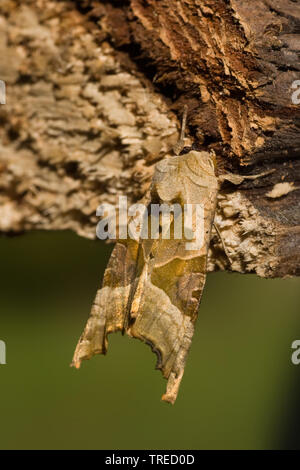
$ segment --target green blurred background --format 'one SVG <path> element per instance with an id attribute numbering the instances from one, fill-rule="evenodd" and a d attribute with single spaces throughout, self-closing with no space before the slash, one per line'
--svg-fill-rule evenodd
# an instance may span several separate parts
<path id="1" fill-rule="evenodd" d="M 291 364 L 291 342 L 300 338 L 299 286 L 300 279 L 266 280 L 250 275 L 219 273 L 209 274 L 199 314 L 197 328 L 178 399 L 173 407 L 160 401 L 166 383 L 159 372 L 154 370 L 156 359 L 150 348 L 138 341 L 117 335 L 110 335 L 108 355 L 85 362 L 79 372 L 69 367 L 76 342 L 85 324 L 96 289 L 101 280 L 111 249 L 104 242 L 84 240 L 69 232 L 50 233 L 42 232 L 14 238 L 0 237 L 1 268 L 0 277 L 0 338 L 7 344 L 7 365 L 0 365 L 0 449 L 254 449 L 299 447 L 300 438 L 297 424 L 300 419 L 300 367 Z"/>

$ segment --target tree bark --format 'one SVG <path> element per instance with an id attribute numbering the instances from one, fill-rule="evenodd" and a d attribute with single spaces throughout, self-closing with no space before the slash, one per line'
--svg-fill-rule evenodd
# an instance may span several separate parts
<path id="1" fill-rule="evenodd" d="M 227 171 L 249 175 L 275 170 L 267 176 L 245 181 L 237 186 L 227 183 L 221 188 L 216 220 L 233 262 L 229 265 L 217 235 L 213 237 L 209 254 L 209 270 L 228 269 L 244 273 L 253 272 L 265 277 L 300 275 L 300 105 L 293 102 L 293 85 L 300 77 L 300 4 L 291 0 L 154 0 L 108 1 L 2 0 L 0 6 L 0 79 L 6 82 L 6 105 L 0 105 L 0 230 L 7 234 L 36 229 L 70 229 L 85 237 L 95 238 L 96 207 L 103 202 L 117 203 L 118 195 L 127 195 L 132 203 L 143 197 L 149 184 L 155 163 L 169 152 L 177 139 L 183 105 L 187 103 L 189 139 L 187 145 L 216 152 L 219 175 Z"/>

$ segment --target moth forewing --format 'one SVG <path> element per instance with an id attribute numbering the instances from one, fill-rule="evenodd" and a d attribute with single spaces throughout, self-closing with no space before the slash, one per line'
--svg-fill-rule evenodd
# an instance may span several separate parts
<path id="1" fill-rule="evenodd" d="M 162 398 L 171 403 L 175 402 L 184 370 L 186 359 L 191 343 L 198 309 L 206 277 L 206 261 L 216 206 L 218 186 L 211 155 L 206 152 L 191 151 L 183 155 L 173 157 L 169 156 L 156 165 L 150 189 L 146 197 L 149 209 L 153 204 L 178 205 L 182 208 L 182 217 L 190 205 L 201 210 L 192 212 L 189 229 L 194 233 L 194 240 L 183 234 L 181 238 L 175 236 L 175 224 L 177 215 L 170 221 L 171 233 L 169 238 L 165 238 L 166 230 L 162 229 L 155 239 L 123 240 L 117 243 L 105 272 L 103 286 L 98 292 L 86 327 L 79 341 L 74 355 L 73 364 L 78 368 L 82 360 L 88 358 L 97 353 L 105 353 L 107 348 L 107 335 L 112 332 L 122 330 L 128 334 L 149 344 L 158 357 L 157 366 L 168 381 L 166 392 Z M 148 215 L 147 225 L 151 226 L 151 215 Z M 199 228 L 198 219 L 202 222 Z"/>
<path id="2" fill-rule="evenodd" d="M 188 243 L 184 237 L 180 240 L 173 239 L 167 240 L 161 239 L 154 246 L 147 277 L 143 278 L 143 287 L 139 287 L 139 311 L 131 328 L 130 334 L 146 341 L 151 344 L 153 349 L 159 356 L 158 367 L 168 380 L 166 393 L 162 396 L 164 400 L 174 403 L 183 373 L 187 355 L 192 339 L 199 304 L 206 278 L 206 261 L 212 225 L 216 206 L 218 185 L 210 155 L 206 152 L 197 152 L 193 151 L 181 156 L 167 158 L 158 164 L 154 175 L 151 190 L 152 195 L 159 198 L 161 204 L 179 201 L 183 208 L 188 205 L 201 206 L 204 214 L 203 225 L 199 228 L 205 233 L 200 235 L 204 243 L 195 250 L 188 249 Z"/>

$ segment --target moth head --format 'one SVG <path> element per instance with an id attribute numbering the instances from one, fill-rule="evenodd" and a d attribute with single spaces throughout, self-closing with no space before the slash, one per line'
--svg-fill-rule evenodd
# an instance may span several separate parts
<path id="1" fill-rule="evenodd" d="M 211 153 L 204 151 L 196 151 L 192 150 L 192 151 L 182 157 L 189 170 L 194 174 L 205 178 L 205 174 L 207 176 L 215 177 L 215 172 L 216 164 L 215 155 Z"/>
<path id="2" fill-rule="evenodd" d="M 180 172 L 178 171 L 180 159 L 182 157 L 174 157 L 168 156 L 156 164 L 154 174 L 152 179 L 151 190 L 152 201 L 162 202 L 160 201 L 171 202 L 177 198 L 181 188 L 181 181 Z"/>

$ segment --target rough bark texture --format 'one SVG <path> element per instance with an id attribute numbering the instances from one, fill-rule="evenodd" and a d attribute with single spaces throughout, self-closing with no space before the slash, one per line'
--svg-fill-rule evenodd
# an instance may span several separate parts
<path id="1" fill-rule="evenodd" d="M 184 103 L 188 105 L 189 143 L 198 149 L 215 150 L 219 175 L 228 170 L 245 174 L 254 174 L 275 169 L 269 176 L 247 181 L 236 187 L 227 182 L 220 193 L 216 218 L 232 260 L 231 270 L 253 272 L 266 277 L 300 274 L 300 179 L 300 106 L 292 103 L 292 83 L 300 78 L 300 4 L 290 0 L 152 0 L 110 1 L 0 0 L 0 77 L 7 85 L 7 105 L 0 105 L 0 230 L 6 233 L 37 229 L 71 229 L 83 236 L 95 237 L 96 207 L 103 202 L 115 203 L 119 194 L 127 194 L 132 202 L 144 195 L 153 172 L 153 165 L 169 151 L 177 140 L 180 114 Z M 229 267 L 216 235 L 212 240 L 209 258 L 209 270 Z"/>

